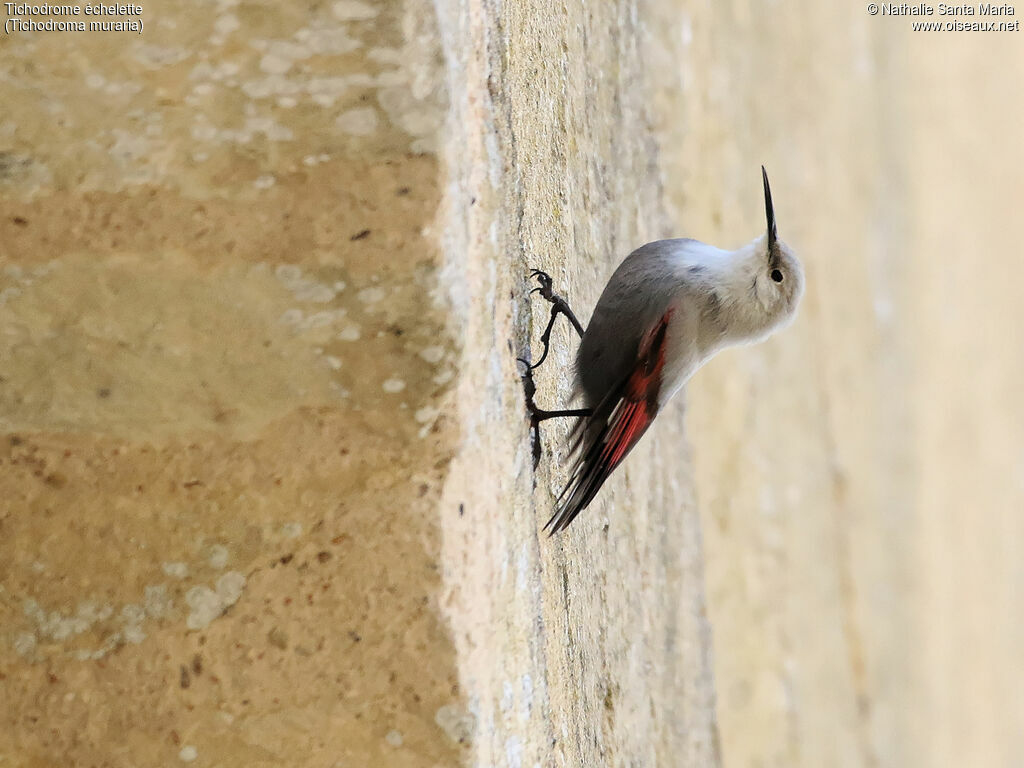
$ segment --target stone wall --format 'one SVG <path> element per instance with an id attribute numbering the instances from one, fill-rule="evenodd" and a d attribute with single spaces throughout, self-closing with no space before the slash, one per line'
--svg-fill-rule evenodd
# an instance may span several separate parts
<path id="1" fill-rule="evenodd" d="M 441 507 L 446 605 L 477 735 L 471 764 L 480 766 L 717 765 L 709 634 L 704 605 L 698 521 L 679 406 L 633 454 L 630 465 L 568 534 L 550 540 L 540 531 L 567 476 L 563 464 L 568 424 L 546 423 L 541 430 L 545 453 L 536 473 L 515 357 L 539 355 L 537 339 L 548 318 L 548 304 L 528 301 L 530 267 L 546 269 L 586 318 L 611 270 L 634 245 L 667 235 L 659 150 L 652 131 L 654 122 L 651 31 L 634 4 L 615 2 L 557 7 L 541 1 L 499 4 L 448 3 L 441 14 L 453 115 L 448 147 L 453 179 L 442 218 L 446 223 L 447 285 L 462 356 L 451 408 L 461 428 L 461 444 L 451 465 Z M 558 323 L 550 360 L 537 374 L 540 404 L 554 408 L 568 397 L 570 371 L 576 340 L 567 323 Z"/>
<path id="2" fill-rule="evenodd" d="M 637 455 L 647 457 L 607 499 L 631 505 L 631 515 L 598 508 L 575 534 L 550 541 L 539 533 L 561 471 L 534 473 L 515 356 L 529 353 L 528 266 L 546 266 L 585 306 L 622 250 L 666 233 L 646 85 L 648 68 L 637 10 L 625 2 L 589 9 L 356 1 L 284 6 L 226 1 L 211 6 L 177 1 L 145 11 L 143 35 L 24 33 L 7 38 L 2 78 L 15 90 L 1 122 L 0 338 L 3 450 L 0 480 L 3 636 L 0 756 L 16 765 L 439 765 L 662 764 L 684 754 L 692 764 L 714 764 L 712 689 L 696 518 L 690 479 L 652 461 L 658 444 L 683 449 L 678 418 Z M 560 398 L 558 375 L 542 379 L 546 397 Z M 557 447 L 565 428 L 544 429 L 548 446 Z M 552 373 L 570 354 L 562 334 Z"/>
<path id="3" fill-rule="evenodd" d="M 436 16 L 428 6 L 342 1 L 323 5 L 227 2 L 145 5 L 143 35 L 44 33 L 4 37 L 0 241 L 0 446 L 0 605 L 2 609 L 0 755 L 11 765 L 452 765 L 466 752 L 465 705 L 450 629 L 439 608 L 441 538 L 437 504 L 457 433 L 439 406 L 452 386 L 457 360 L 446 310 L 435 296 L 441 257 L 434 221 L 445 181 L 435 148 L 446 111 Z"/>
<path id="4" fill-rule="evenodd" d="M 911 34 L 906 19 L 869 17 L 862 6 L 748 3 L 354 0 L 314 3 L 170 0 L 144 9 L 145 33 L 20 33 L 4 36 L 0 68 L 0 436 L 0 764 L 22 766 L 238 765 L 368 766 L 1011 766 L 1024 745 L 1021 667 L 1021 410 L 1015 394 L 1024 362 L 1014 337 L 1020 269 L 1010 223 L 1021 195 L 1022 59 L 1016 36 Z M 771 173 L 781 234 L 806 260 L 809 287 L 797 323 L 764 345 L 725 353 L 702 370 L 568 532 L 550 540 L 540 530 L 565 479 L 567 423 L 542 426 L 543 456 L 536 470 L 515 357 L 535 355 L 548 306 L 528 299 L 530 267 L 547 269 L 585 322 L 613 266 L 638 243 L 683 234 L 733 248 L 761 231 L 760 163 Z M 543 406 L 566 403 L 576 339 L 563 323 L 537 385 Z"/>

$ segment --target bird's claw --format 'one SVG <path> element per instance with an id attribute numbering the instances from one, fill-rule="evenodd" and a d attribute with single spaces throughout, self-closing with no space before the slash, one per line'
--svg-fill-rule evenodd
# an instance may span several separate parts
<path id="1" fill-rule="evenodd" d="M 539 292 L 547 301 L 554 301 L 553 289 L 553 280 L 549 274 L 539 269 L 533 269 L 530 274 L 530 277 L 536 277 L 540 286 L 530 291 L 530 293 Z"/>

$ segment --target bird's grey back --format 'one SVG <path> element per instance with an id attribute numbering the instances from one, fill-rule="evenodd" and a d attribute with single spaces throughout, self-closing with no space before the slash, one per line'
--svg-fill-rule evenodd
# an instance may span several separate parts
<path id="1" fill-rule="evenodd" d="M 643 336 L 667 310 L 680 285 L 678 252 L 694 241 L 687 239 L 668 239 L 645 244 L 630 254 L 618 267 L 606 286 L 591 317 L 577 354 L 577 384 L 588 407 L 593 407 L 631 371 Z"/>

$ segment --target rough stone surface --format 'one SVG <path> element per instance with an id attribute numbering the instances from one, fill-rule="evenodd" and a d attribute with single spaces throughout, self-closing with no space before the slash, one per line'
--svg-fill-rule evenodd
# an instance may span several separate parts
<path id="1" fill-rule="evenodd" d="M 515 357 L 528 355 L 547 318 L 548 306 L 527 301 L 529 267 L 547 269 L 585 315 L 617 261 L 636 244 L 668 234 L 653 126 L 650 32 L 631 3 L 575 4 L 554 9 L 546 2 L 518 2 L 496 6 L 454 2 L 442 4 L 442 29 L 452 97 L 452 184 L 446 201 L 448 281 L 456 333 L 463 344 L 453 406 L 462 442 L 451 466 L 441 506 L 447 602 L 465 692 L 477 723 L 471 764 L 484 766 L 717 765 L 709 634 L 704 607 L 699 528 L 678 407 L 635 453 L 634 459 L 569 535 L 548 540 L 540 530 L 566 477 L 563 466 L 566 423 L 542 428 L 547 455 L 535 474 Z M 568 374 L 575 342 L 560 325 L 550 363 L 537 374 L 541 402 L 556 403 L 568 396 Z M 668 463 L 655 459 L 659 450 L 675 458 Z"/>
<path id="2" fill-rule="evenodd" d="M 466 711 L 451 633 L 439 607 L 441 537 L 436 509 L 456 433 L 439 406 L 450 384 L 454 357 L 446 313 L 435 298 L 441 252 L 432 229 L 444 180 L 434 146 L 446 111 L 436 17 L 428 7 L 345 2 L 314 4 L 168 2 L 148 9 L 143 36 L 45 35 L 5 37 L 1 79 L 9 89 L 0 123 L 0 596 L 0 762 L 11 765 L 453 765 L 468 750 L 449 722 Z"/>
<path id="3" fill-rule="evenodd" d="M 39 33 L 4 36 L 0 76 L 0 574 L 0 764 L 18 766 L 698 766 L 740 768 L 1013 766 L 1024 748 L 1020 447 L 1022 354 L 1014 339 L 1023 271 L 1012 225 L 1022 194 L 1023 64 L 1017 35 L 913 35 L 904 19 L 869 18 L 862 7 L 784 2 L 357 0 L 288 3 L 170 0 L 147 9 L 144 35 Z M 782 234 L 806 259 L 809 289 L 797 324 L 763 346 L 726 353 L 702 371 L 567 534 L 548 540 L 540 530 L 565 479 L 564 423 L 543 426 L 544 458 L 536 471 L 515 357 L 534 355 L 548 308 L 527 298 L 529 267 L 546 268 L 585 321 L 613 266 L 638 243 L 681 233 L 734 248 L 763 226 L 757 165 L 770 169 Z M 543 405 L 565 403 L 575 339 L 560 324 L 550 362 L 537 376 Z"/>
<path id="4" fill-rule="evenodd" d="M 31 35 L 12 37 L 0 74 L 18 90 L 0 121 L 0 357 L 2 628 L 0 758 L 13 765 L 536 765 L 716 763 L 709 632 L 704 611 L 698 526 L 688 473 L 639 461 L 572 536 L 549 541 L 539 532 L 562 470 L 534 472 L 515 356 L 529 354 L 532 307 L 526 297 L 528 265 L 546 266 L 583 302 L 593 302 L 600 279 L 628 246 L 666 233 L 641 22 L 630 3 L 565 7 L 406 2 L 278 5 L 224 1 L 211 5 L 172 1 L 150 15 L 142 37 Z M 685 455 L 678 414 L 638 455 L 652 457 L 659 444 Z M 544 395 L 558 398 L 568 355 L 564 334 Z M 559 456 L 559 426 L 544 435 Z"/>

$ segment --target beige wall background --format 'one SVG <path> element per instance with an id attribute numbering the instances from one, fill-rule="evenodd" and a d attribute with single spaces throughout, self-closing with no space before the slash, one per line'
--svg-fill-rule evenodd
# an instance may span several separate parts
<path id="1" fill-rule="evenodd" d="M 2 766 L 248 765 L 343 766 L 964 766 L 1017 768 L 1024 743 L 1021 512 L 1024 497 L 1018 291 L 1024 266 L 1011 238 L 1024 187 L 1021 33 L 911 32 L 909 17 L 869 16 L 862 4 L 632 2 L 582 3 L 374 0 L 295 3 L 175 0 L 144 8 L 145 33 L 16 32 L 0 39 L 0 720 Z M 564 480 L 566 424 L 542 427 L 544 457 L 535 472 L 515 357 L 533 352 L 548 309 L 525 298 L 529 267 L 545 268 L 584 319 L 617 262 L 639 243 L 680 234 L 735 248 L 761 231 L 760 163 L 770 171 L 782 235 L 804 256 L 809 286 L 797 323 L 762 346 L 724 353 L 701 372 L 568 534 L 549 540 L 539 531 Z M 575 340 L 559 326 L 551 361 L 537 377 L 542 404 L 565 401 Z"/>
<path id="2" fill-rule="evenodd" d="M 783 233 L 805 258 L 810 286 L 794 327 L 761 347 L 725 353 L 696 378 L 689 391 L 688 414 L 702 523 L 724 765 L 734 766 L 1012 766 L 1019 762 L 1024 734 L 1024 665 L 1020 665 L 1022 458 L 1021 409 L 1014 394 L 1021 374 L 1020 309 L 1013 287 L 1024 273 L 1024 260 L 1009 239 L 1023 190 L 1020 142 L 1024 64 L 1019 33 L 914 33 L 907 18 L 870 17 L 861 4 L 806 7 L 736 3 L 682 17 L 672 35 L 691 40 L 682 61 L 683 123 L 672 136 L 668 174 L 683 183 L 666 186 L 682 230 L 735 244 L 760 216 L 749 168 L 758 157 L 770 165 Z"/>

